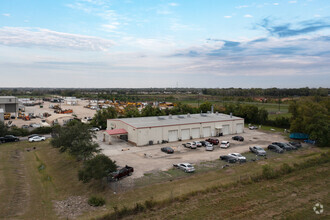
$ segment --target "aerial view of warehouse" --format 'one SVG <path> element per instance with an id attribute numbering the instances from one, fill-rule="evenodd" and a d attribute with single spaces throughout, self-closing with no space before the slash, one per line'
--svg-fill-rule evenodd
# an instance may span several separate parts
<path id="1" fill-rule="evenodd" d="M 192 114 L 172 116 L 173 115 L 165 116 L 130 118 L 112 119 L 107 119 L 107 129 L 104 133 L 104 138 L 106 142 L 110 140 L 110 136 L 116 135 L 120 135 L 123 139 L 127 139 L 131 143 L 137 146 L 140 146 L 179 141 L 216 136 L 243 133 L 244 123 L 244 119 L 230 115 L 218 113 L 207 113 L 203 114 Z"/>

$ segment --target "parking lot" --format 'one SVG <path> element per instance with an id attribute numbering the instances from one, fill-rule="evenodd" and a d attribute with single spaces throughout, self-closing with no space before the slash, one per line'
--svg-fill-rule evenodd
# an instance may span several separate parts
<path id="1" fill-rule="evenodd" d="M 183 147 L 182 144 L 190 141 L 176 142 L 165 144 L 137 147 L 130 145 L 124 141 L 112 138 L 112 145 L 105 144 L 102 140 L 102 132 L 97 133 L 97 140 L 101 147 L 103 153 L 111 158 L 111 159 L 116 161 L 119 166 L 129 165 L 134 167 L 134 172 L 131 178 L 137 178 L 141 177 L 146 173 L 162 170 L 164 171 L 173 167 L 173 164 L 185 162 L 193 164 L 197 164 L 204 161 L 208 161 L 218 159 L 220 155 L 224 155 L 230 153 L 241 153 L 249 151 L 249 146 L 253 146 L 258 145 L 265 148 L 271 143 L 276 141 L 279 142 L 286 142 L 283 137 L 283 136 L 277 133 L 266 133 L 261 131 L 245 129 L 243 134 L 238 134 L 244 137 L 244 142 L 235 141 L 231 139 L 233 135 L 218 137 L 219 141 L 230 141 L 230 148 L 221 150 L 219 146 L 215 146 L 214 151 L 206 151 L 204 146 L 196 149 L 191 149 Z M 174 154 L 168 154 L 161 152 L 160 148 L 167 146 L 171 147 L 175 150 Z M 200 141 L 205 139 L 196 139 Z"/>

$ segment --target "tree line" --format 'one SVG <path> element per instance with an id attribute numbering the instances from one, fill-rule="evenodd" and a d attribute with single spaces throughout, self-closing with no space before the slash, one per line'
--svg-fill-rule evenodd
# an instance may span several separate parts
<path id="1" fill-rule="evenodd" d="M 277 97 L 282 97 L 305 96 L 324 96 L 322 97 L 328 96 L 329 90 L 329 88 L 310 88 L 306 87 L 304 88 L 268 88 L 264 89 L 260 88 L 251 88 L 247 89 L 237 88 L 229 88 L 207 89 L 202 89 L 202 93 L 206 95 L 223 96 L 240 96 L 245 97 L 254 96 Z"/>

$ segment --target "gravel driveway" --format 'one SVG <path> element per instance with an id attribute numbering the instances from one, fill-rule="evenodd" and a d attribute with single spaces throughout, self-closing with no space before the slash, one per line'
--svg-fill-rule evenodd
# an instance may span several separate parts
<path id="1" fill-rule="evenodd" d="M 258 145 L 265 148 L 272 142 L 285 142 L 284 137 L 277 133 L 266 133 L 261 131 L 245 129 L 243 134 L 239 134 L 245 138 L 244 142 L 235 141 L 231 139 L 232 135 L 223 136 L 218 138 L 220 142 L 224 140 L 230 141 L 230 147 L 227 149 L 221 149 L 216 145 L 214 151 L 205 151 L 205 147 L 194 149 L 183 148 L 182 144 L 188 142 L 188 141 L 175 142 L 166 144 L 138 147 L 132 146 L 121 140 L 117 140 L 113 139 L 113 145 L 108 145 L 99 140 L 98 142 L 102 148 L 102 152 L 113 160 L 115 160 L 119 166 L 124 166 L 126 165 L 133 166 L 135 171 L 131 177 L 132 178 L 137 178 L 142 177 L 145 173 L 157 170 L 168 170 L 176 163 L 187 162 L 192 164 L 218 159 L 220 155 L 224 155 L 230 153 L 241 153 L 249 151 L 249 146 Z M 166 154 L 160 151 L 160 147 L 169 146 L 175 149 L 175 154 Z M 98 132 L 98 140 L 102 139 L 102 133 Z M 197 140 L 203 140 L 202 138 Z"/>

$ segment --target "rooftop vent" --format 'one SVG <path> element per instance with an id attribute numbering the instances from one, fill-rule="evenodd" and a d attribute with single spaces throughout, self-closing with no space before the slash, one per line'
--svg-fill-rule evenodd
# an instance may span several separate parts
<path id="1" fill-rule="evenodd" d="M 178 118 L 184 118 L 184 116 L 182 115 L 178 115 Z"/>
<path id="2" fill-rule="evenodd" d="M 157 116 L 158 120 L 165 120 L 165 118 L 163 117 Z"/>
<path id="3" fill-rule="evenodd" d="M 219 115 L 218 111 L 217 113 L 216 111 L 216 115 Z"/>
<path id="4" fill-rule="evenodd" d="M 172 119 L 172 115 L 170 113 L 169 115 L 169 119 Z"/>
<path id="5" fill-rule="evenodd" d="M 189 112 L 187 115 L 188 119 L 189 118 L 191 117 Z"/>
<path id="6" fill-rule="evenodd" d="M 233 114 L 231 112 L 230 114 L 230 118 L 232 118 Z"/>
<path id="7" fill-rule="evenodd" d="M 201 116 L 203 117 L 207 117 L 207 114 L 203 114 L 202 112 Z"/>

